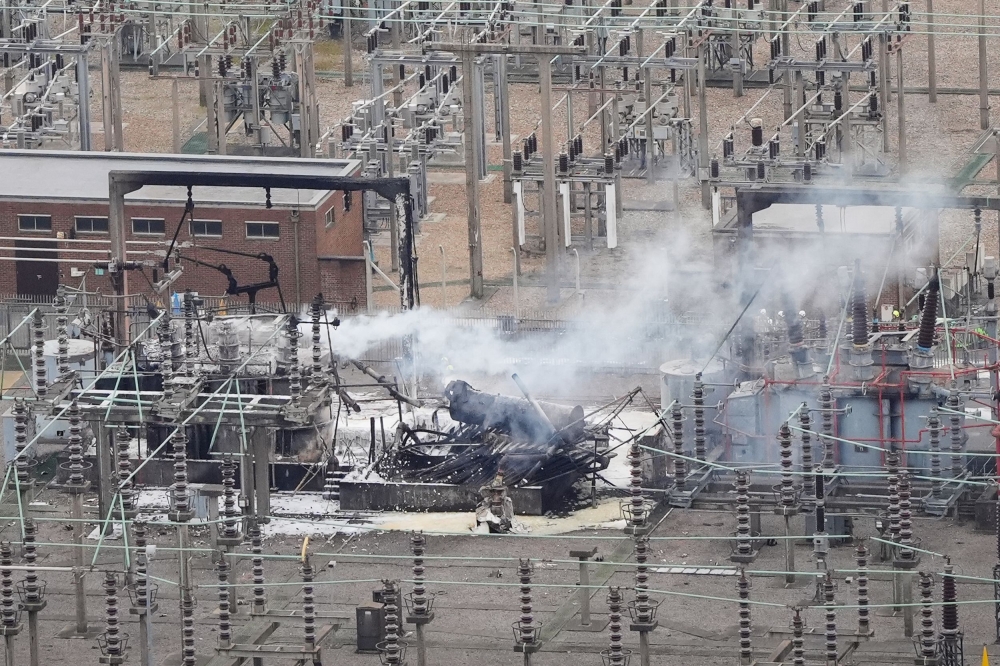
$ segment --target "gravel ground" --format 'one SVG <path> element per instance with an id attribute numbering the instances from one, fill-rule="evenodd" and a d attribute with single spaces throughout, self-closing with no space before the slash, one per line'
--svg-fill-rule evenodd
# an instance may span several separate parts
<path id="1" fill-rule="evenodd" d="M 521 661 L 512 651 L 511 623 L 519 617 L 519 593 L 515 557 L 529 557 L 534 563 L 532 606 L 535 620 L 552 631 L 559 611 L 577 611 L 577 566 L 569 561 L 569 549 L 597 547 L 599 556 L 610 563 L 622 533 L 616 529 L 583 529 L 562 538 L 513 538 L 428 535 L 426 553 L 429 558 L 446 554 L 451 560 L 426 560 L 427 591 L 435 595 L 435 620 L 427 627 L 428 664 L 501 664 Z M 732 662 L 736 655 L 738 614 L 735 576 L 669 574 L 665 566 L 729 566 L 729 541 L 690 539 L 723 536 L 735 528 L 730 512 L 695 511 L 673 511 L 651 535 L 651 597 L 662 602 L 658 612 L 659 627 L 650 637 L 654 659 L 703 666 Z M 377 656 L 355 654 L 355 606 L 370 599 L 381 578 L 412 578 L 408 532 L 363 532 L 310 539 L 318 612 L 344 615 L 343 627 L 324 645 L 325 662 L 357 666 L 377 663 Z M 786 590 L 776 572 L 784 570 L 784 551 L 781 546 L 763 548 L 750 570 L 753 648 L 761 662 L 784 636 L 766 634 L 788 628 L 794 606 L 801 606 L 806 626 L 814 629 L 805 640 L 810 663 L 821 660 L 825 611 L 806 603 L 812 591 L 807 578 L 800 575 L 800 585 Z M 161 579 L 154 623 L 154 664 L 176 663 L 180 640 L 176 558 L 173 535 L 152 525 L 150 541 L 158 546 L 151 573 Z M 917 518 L 914 529 L 923 549 L 953 556 L 963 576 L 991 578 L 993 537 L 953 522 Z M 885 567 L 873 554 L 870 592 L 875 641 L 860 644 L 854 664 L 901 664 L 912 659 L 912 643 L 903 633 L 903 618 L 883 615 L 892 598 Z M 40 647 L 44 664 L 66 659 L 96 661 L 94 641 L 60 640 L 53 635 L 73 621 L 72 585 L 67 573 L 48 571 L 40 575 L 47 583 L 48 607 L 39 615 Z M 213 654 L 217 639 L 217 580 L 207 550 L 207 537 L 202 528 L 193 528 L 193 582 L 196 587 L 195 642 L 199 663 Z M 994 639 L 991 584 L 964 579 L 958 583 L 959 615 L 968 661 L 977 657 L 981 645 Z M 596 632 L 561 631 L 550 639 L 533 663 L 549 666 L 596 662 L 596 653 L 608 645 L 607 629 Z M 837 576 L 835 604 L 847 606 L 835 614 L 842 651 L 857 623 L 854 547 L 846 545 L 832 548 L 829 566 L 842 570 Z M 301 608 L 297 562 L 269 558 L 264 563 L 270 609 Z M 86 577 L 90 624 L 103 631 L 104 601 L 101 570 L 122 568 L 121 541 L 112 540 L 94 557 L 95 571 Z M 41 522 L 38 566 L 70 566 L 71 549 L 50 544 L 67 542 L 68 533 L 60 522 Z M 240 557 L 229 580 L 239 586 L 234 628 L 237 637 L 246 622 L 251 578 L 249 560 Z M 268 556 L 298 554 L 302 537 L 267 538 L 263 552 Z M 626 564 L 615 567 L 609 584 L 621 586 L 626 601 L 633 599 L 634 569 Z M 131 662 L 139 661 L 135 616 L 124 612 L 120 617 L 131 638 Z M 592 617 L 602 627 L 606 621 L 605 592 L 598 592 L 591 603 Z M 815 571 L 809 546 L 796 546 L 797 571 Z M 301 621 L 296 620 L 275 635 L 283 642 L 300 641 Z M 67 496 L 47 490 L 41 498 L 59 512 L 68 510 Z M 783 535 L 779 516 L 762 515 L 762 534 Z M 943 560 L 923 554 L 918 570 L 940 575 Z M 14 640 L 16 663 L 27 663 L 27 630 Z M 856 534 L 875 535 L 872 519 L 857 519 Z M 416 663 L 412 625 L 407 626 L 408 663 Z M 2 538 L 21 539 L 14 522 L 3 528 Z M 637 650 L 637 637 L 626 629 L 625 647 Z M 433 522 L 415 516 L 413 526 L 434 530 Z M 940 576 L 935 574 L 935 599 L 940 599 Z M 122 593 L 118 604 L 127 609 L 129 599 Z M 413 584 L 403 582 L 403 593 L 410 592 Z"/>

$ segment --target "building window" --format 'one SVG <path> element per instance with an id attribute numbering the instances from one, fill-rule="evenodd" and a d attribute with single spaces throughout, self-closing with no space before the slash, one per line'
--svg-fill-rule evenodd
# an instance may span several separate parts
<path id="1" fill-rule="evenodd" d="M 107 217 L 78 217 L 75 217 L 75 230 L 79 233 L 94 233 L 107 234 L 109 230 L 109 223 Z"/>
<path id="2" fill-rule="evenodd" d="M 52 223 L 51 216 L 45 215 L 18 215 L 18 227 L 20 231 L 39 232 L 48 232 L 52 230 Z"/>
<path id="3" fill-rule="evenodd" d="M 279 239 L 279 224 L 267 222 L 246 222 L 246 235 L 248 239 Z"/>
<path id="4" fill-rule="evenodd" d="M 330 208 L 325 215 L 325 227 L 328 229 L 334 225 L 335 221 L 335 208 Z"/>
<path id="5" fill-rule="evenodd" d="M 164 219 L 145 218 L 132 218 L 132 231 L 134 234 L 147 235 L 164 235 L 165 231 L 165 223 Z"/>
<path id="6" fill-rule="evenodd" d="M 215 220 L 193 220 L 191 223 L 191 235 L 198 237 L 213 237 L 217 238 L 222 236 L 222 222 Z"/>

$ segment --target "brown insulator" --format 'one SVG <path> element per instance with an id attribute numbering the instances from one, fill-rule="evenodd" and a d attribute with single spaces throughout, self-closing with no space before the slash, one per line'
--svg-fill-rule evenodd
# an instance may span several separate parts
<path id="1" fill-rule="evenodd" d="M 530 559 L 520 557 L 519 561 L 518 572 L 520 587 L 520 617 L 517 624 L 518 632 L 517 639 L 519 643 L 526 646 L 534 643 L 536 638 L 532 605 L 531 583 L 532 569 Z"/>
<path id="2" fill-rule="evenodd" d="M 629 450 L 630 480 L 629 488 L 630 492 L 629 513 L 629 523 L 632 528 L 641 528 L 645 523 L 645 500 L 643 492 L 642 459 L 642 454 L 638 438 L 633 438 Z"/>
<path id="3" fill-rule="evenodd" d="M 806 403 L 802 403 L 799 412 L 799 421 L 801 444 L 801 468 L 803 476 L 802 510 L 811 513 L 815 497 L 815 480 L 813 474 L 812 440 L 811 419 L 809 409 Z"/>
<path id="4" fill-rule="evenodd" d="M 868 330 L 867 299 L 864 281 L 864 277 L 861 272 L 860 261 L 856 260 L 855 264 L 854 283 L 852 295 L 852 339 L 854 347 L 862 347 L 868 344 Z"/>
<path id="5" fill-rule="evenodd" d="M 160 368 L 164 397 L 168 398 L 172 393 L 174 367 L 172 359 L 173 345 L 173 334 L 169 307 L 162 312 L 157 329 L 157 333 L 160 358 Z"/>
<path id="6" fill-rule="evenodd" d="M 136 494 L 132 478 L 132 467 L 129 448 L 130 442 L 130 435 L 128 429 L 125 425 L 119 425 L 115 432 L 115 438 L 117 465 L 116 470 L 122 509 L 128 514 L 135 510 Z"/>
<path id="7" fill-rule="evenodd" d="M 298 325 L 298 319 L 293 315 L 289 317 L 286 331 L 289 348 L 290 361 L 289 376 L 289 390 L 290 400 L 293 404 L 298 403 L 301 396 L 301 380 L 300 375 L 298 342 L 299 338 Z"/>
<path id="8" fill-rule="evenodd" d="M 180 520 L 189 520 L 190 504 L 190 496 L 188 482 L 187 449 L 188 440 L 186 436 L 184 424 L 178 424 L 170 437 L 172 445 L 173 461 L 173 483 L 170 490 L 173 508 L 179 515 Z"/>
<path id="9" fill-rule="evenodd" d="M 132 526 L 136 565 L 135 572 L 135 607 L 141 610 L 148 610 L 152 602 L 151 592 L 148 576 L 148 566 L 146 548 L 147 544 L 145 523 L 138 521 L 133 521 Z"/>
<path id="10" fill-rule="evenodd" d="M 221 468 L 223 485 L 222 537 L 235 540 L 240 538 L 238 518 L 239 519 L 235 486 L 236 464 L 231 455 L 226 455 L 223 459 Z"/>
<path id="11" fill-rule="evenodd" d="M 622 596 L 620 588 L 614 586 L 609 588 L 607 599 L 609 610 L 609 623 L 608 627 L 610 638 L 609 648 L 606 652 L 608 666 L 624 666 L 628 660 L 628 656 L 624 651 L 622 641 Z"/>
<path id="12" fill-rule="evenodd" d="M 37 527 L 34 520 L 29 517 L 25 517 L 23 523 L 23 557 L 25 561 L 26 573 L 23 587 L 24 595 L 23 601 L 28 604 L 37 604 L 41 601 L 42 589 L 39 584 L 37 572 L 34 568 L 37 561 L 37 550 L 36 541 Z"/>
<path id="13" fill-rule="evenodd" d="M 79 487 L 84 485 L 85 479 L 83 475 L 84 465 L 81 429 L 81 415 L 78 403 L 75 399 L 71 402 L 68 414 L 69 427 L 68 434 L 68 453 L 69 473 L 67 485 Z"/>
<path id="14" fill-rule="evenodd" d="M 425 571 L 424 563 L 425 543 L 425 536 L 419 531 L 413 533 L 410 540 L 413 557 L 413 564 L 412 571 L 413 575 L 412 612 L 414 616 L 426 616 L 429 610 L 424 581 Z"/>
<path id="15" fill-rule="evenodd" d="M 105 573 L 104 587 L 105 597 L 106 632 L 104 636 L 105 646 L 105 654 L 113 659 L 122 656 L 122 637 L 120 633 L 120 624 L 117 591 L 117 581 L 114 573 L 109 571 Z M 109 663 L 116 663 L 114 660 Z"/>
<path id="16" fill-rule="evenodd" d="M 962 415 L 963 409 L 958 392 L 956 380 L 951 380 L 950 391 L 947 401 L 948 408 L 950 412 L 950 436 L 951 470 L 952 478 L 957 478 L 962 475 L 965 469 L 963 450 L 965 436 L 962 426 Z"/>
<path id="17" fill-rule="evenodd" d="M 36 309 L 34 312 L 32 327 L 34 342 L 33 352 L 34 358 L 35 391 L 38 397 L 42 398 L 46 397 L 48 384 L 47 371 L 44 356 L 45 328 L 43 318 L 40 310 Z"/>
<path id="18" fill-rule="evenodd" d="M 673 460 L 675 489 L 679 491 L 684 491 L 686 485 L 687 469 L 683 446 L 683 421 L 681 407 L 676 401 L 671 408 L 671 432 L 673 443 L 673 451 L 675 455 Z"/>
<path id="19" fill-rule="evenodd" d="M 648 624 L 652 622 L 655 609 L 649 598 L 648 588 L 649 570 L 647 565 L 649 553 L 649 541 L 647 536 L 634 536 L 634 555 L 636 563 L 635 576 L 635 623 L 640 624 Z"/>
<path id="20" fill-rule="evenodd" d="M 933 582 L 931 576 L 925 572 L 921 572 L 919 581 L 921 601 L 921 618 L 920 651 L 924 664 L 936 664 L 937 647 L 933 613 Z"/>
<path id="21" fill-rule="evenodd" d="M 740 600 L 739 605 L 739 666 L 750 666 L 753 662 L 753 655 L 751 639 L 752 628 L 751 623 L 751 613 L 749 600 L 751 584 L 745 573 L 744 569 L 740 567 L 740 573 L 737 583 L 738 596 Z"/>
<path id="22" fill-rule="evenodd" d="M 67 306 L 64 287 L 59 284 L 53 304 L 57 314 L 57 371 L 60 378 L 65 377 L 70 372 L 69 359 L 69 342 L 68 327 Z"/>
<path id="23" fill-rule="evenodd" d="M 912 548 L 913 544 L 912 535 L 911 494 L 910 477 L 908 472 L 904 471 L 900 475 L 898 487 L 899 501 L 900 529 L 900 543 L 901 549 L 899 553 L 900 560 L 912 560 L 915 554 Z"/>
<path id="24" fill-rule="evenodd" d="M 182 589 L 180 595 L 180 601 L 182 625 L 182 660 L 183 666 L 196 666 L 197 660 L 195 645 L 194 612 L 194 601 L 190 589 Z"/>
<path id="25" fill-rule="evenodd" d="M 834 415 L 833 410 L 835 406 L 832 390 L 828 376 L 824 376 L 819 395 L 819 407 L 821 411 L 821 434 L 820 438 L 823 448 L 822 468 L 832 469 L 835 463 L 834 455 L 835 440 L 831 439 L 834 434 Z"/>
<path id="26" fill-rule="evenodd" d="M 302 590 L 304 645 L 309 650 L 316 648 L 316 621 L 314 595 L 314 569 L 307 554 L 303 561 L 300 570 L 303 583 Z M 394 585 L 394 600 L 396 604 L 396 611 L 398 619 L 398 587 Z M 399 659 L 394 663 L 401 663 Z"/>
<path id="27" fill-rule="evenodd" d="M 799 608 L 795 608 L 792 623 L 793 636 L 792 645 L 793 666 L 805 666 L 804 639 L 804 625 Z"/>
<path id="28" fill-rule="evenodd" d="M 943 489 L 940 449 L 941 432 L 942 431 L 940 418 L 938 412 L 937 407 L 932 407 L 929 414 L 927 424 L 929 436 L 930 469 L 929 474 L 932 479 L 931 495 L 935 498 L 941 498 Z"/>
<path id="29" fill-rule="evenodd" d="M 780 449 L 781 480 L 780 485 L 780 502 L 783 507 L 790 508 L 794 506 L 796 501 L 793 473 L 791 431 L 786 421 L 780 426 L 777 438 Z"/>
<path id="30" fill-rule="evenodd" d="M 834 666 L 838 663 L 838 641 L 836 623 L 836 612 L 834 590 L 834 586 L 831 574 L 827 572 L 823 585 L 825 616 L 825 640 L 826 664 Z"/>
<path id="31" fill-rule="evenodd" d="M 887 471 L 888 495 L 888 516 L 889 524 L 888 531 L 890 540 L 897 545 L 900 540 L 900 512 L 898 488 L 899 478 L 899 455 L 893 447 L 886 455 L 885 460 Z"/>
<path id="32" fill-rule="evenodd" d="M 323 307 L 323 301 L 322 294 L 318 294 L 313 300 L 311 305 L 312 359 L 311 377 L 310 383 L 314 385 L 319 384 L 322 380 L 324 375 L 321 363 L 321 330 L 320 325 Z"/>
<path id="33" fill-rule="evenodd" d="M 934 336 L 940 289 L 939 277 L 935 274 L 929 281 L 924 300 L 924 306 L 921 312 L 917 341 L 917 347 L 923 351 L 930 351 L 934 344 Z"/>
<path id="34" fill-rule="evenodd" d="M 196 314 L 193 296 L 189 290 L 185 292 L 183 299 L 184 311 L 184 374 L 189 377 L 193 377 L 195 369 L 194 367 L 197 356 L 197 341 L 195 335 L 195 330 Z"/>
<path id="35" fill-rule="evenodd" d="M 856 550 L 857 586 L 858 624 L 858 634 L 868 636 L 870 629 L 870 625 L 868 587 L 868 551 L 864 540 L 859 539 Z"/>
<path id="36" fill-rule="evenodd" d="M 253 593 L 253 612 L 256 614 L 263 614 L 266 610 L 267 601 L 266 594 L 264 570 L 262 552 L 262 541 L 260 527 L 256 520 L 253 520 L 250 529 L 252 561 Z"/>
<path id="37" fill-rule="evenodd" d="M 15 468 L 16 484 L 10 483 L 9 488 L 17 487 L 21 493 L 27 492 L 28 486 L 30 480 L 28 460 L 25 452 L 28 443 L 27 432 L 27 426 L 30 414 L 28 407 L 23 397 L 14 398 L 14 408 L 13 406 L 15 437 Z"/>
<path id="38" fill-rule="evenodd" d="M 703 462 L 706 460 L 706 445 L 705 412 L 704 406 L 705 390 L 701 372 L 695 375 L 693 387 L 694 427 L 694 433 L 695 455 L 696 459 Z"/>
<path id="39" fill-rule="evenodd" d="M 737 554 L 745 558 L 752 556 L 752 540 L 750 514 L 750 490 L 749 473 L 744 470 L 736 470 L 734 486 L 737 494 L 736 498 L 737 510 L 737 528 L 736 532 Z"/>
<path id="40" fill-rule="evenodd" d="M 230 598 L 229 571 L 230 567 L 224 552 L 219 551 L 216 563 L 219 584 L 218 591 L 218 640 L 220 648 L 225 648 L 231 645 Z"/>
<path id="41" fill-rule="evenodd" d="M 0 542 L 0 619 L 3 627 L 9 631 L 19 626 L 19 613 L 14 598 L 14 587 L 11 568 L 12 564 L 13 552 L 10 542 Z"/>

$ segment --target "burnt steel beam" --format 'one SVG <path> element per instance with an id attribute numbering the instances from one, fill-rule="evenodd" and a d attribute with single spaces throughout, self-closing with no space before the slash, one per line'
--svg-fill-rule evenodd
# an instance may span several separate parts
<path id="1" fill-rule="evenodd" d="M 398 228 L 400 272 L 399 286 L 401 305 L 404 309 L 413 309 L 418 302 L 413 213 L 413 201 L 409 177 L 381 178 L 366 178 L 350 176 L 333 176 L 319 173 L 328 166 L 317 160 L 315 174 L 287 174 L 239 173 L 237 164 L 233 166 L 234 171 L 202 171 L 160 170 L 132 171 L 116 170 L 109 172 L 109 237 L 113 257 L 111 275 L 116 295 L 123 296 L 128 293 L 127 282 L 125 236 L 125 195 L 148 185 L 189 187 L 259 187 L 267 189 L 300 189 L 354 191 L 373 191 L 391 202 L 394 221 Z M 115 312 L 115 338 L 119 348 L 129 345 L 126 312 L 122 309 Z"/>

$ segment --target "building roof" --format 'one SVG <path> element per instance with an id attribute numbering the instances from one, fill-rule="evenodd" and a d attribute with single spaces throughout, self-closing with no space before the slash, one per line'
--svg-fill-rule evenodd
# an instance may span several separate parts
<path id="1" fill-rule="evenodd" d="M 81 151 L 0 150 L 0 199 L 107 202 L 108 196 L 108 176 L 111 171 L 138 171 L 187 170 L 194 172 L 273 174 L 286 176 L 312 174 L 335 176 L 348 176 L 356 172 L 360 164 L 359 160 L 337 159 L 322 160 L 316 159 L 173 154 L 147 154 Z M 235 206 L 264 206 L 266 193 L 260 188 L 196 187 L 192 194 L 196 205 Z M 187 197 L 185 188 L 168 186 L 147 186 L 126 195 L 126 203 L 165 204 L 183 204 Z M 273 206 L 313 208 L 327 195 L 327 191 L 275 189 L 270 192 Z"/>

